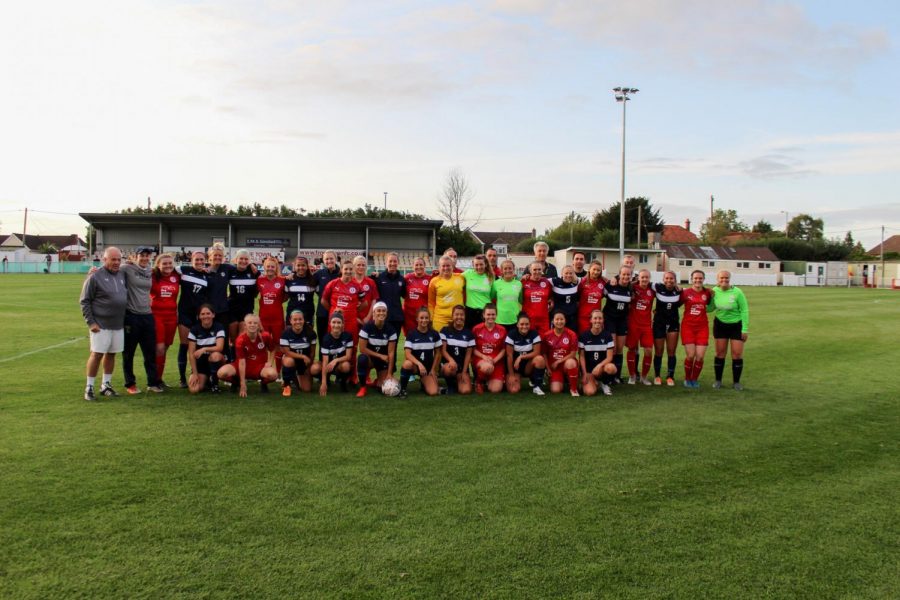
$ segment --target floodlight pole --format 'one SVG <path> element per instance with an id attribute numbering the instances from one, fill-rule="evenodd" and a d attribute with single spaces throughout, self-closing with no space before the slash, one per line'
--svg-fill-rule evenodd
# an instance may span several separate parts
<path id="1" fill-rule="evenodd" d="M 386 212 L 387 208 L 387 200 L 388 192 L 384 192 L 384 209 Z"/>
<path id="2" fill-rule="evenodd" d="M 625 236 L 625 172 L 626 130 L 626 107 L 629 95 L 639 92 L 637 88 L 617 87 L 613 89 L 616 101 L 622 103 L 622 160 L 621 183 L 620 214 L 620 232 L 619 255 L 619 261 L 620 267 L 624 260 Z"/>

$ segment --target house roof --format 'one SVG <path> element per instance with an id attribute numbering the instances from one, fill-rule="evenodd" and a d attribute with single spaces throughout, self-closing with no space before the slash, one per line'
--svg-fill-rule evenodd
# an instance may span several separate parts
<path id="1" fill-rule="evenodd" d="M 699 238 L 693 233 L 681 225 L 664 225 L 661 237 L 661 244 L 693 244 L 699 241 Z"/>
<path id="2" fill-rule="evenodd" d="M 469 231 L 478 241 L 486 246 L 491 246 L 495 244 L 506 244 L 512 248 L 522 241 L 534 237 L 535 232 L 531 231 L 521 232 L 513 232 Z"/>
<path id="3" fill-rule="evenodd" d="M 58 249 L 71 245 L 77 245 L 86 246 L 86 242 L 76 234 L 72 234 L 64 236 L 60 235 L 53 235 L 47 236 L 26 234 L 24 237 L 24 244 L 19 243 L 23 241 L 23 234 L 19 233 L 12 233 L 2 238 L 0 242 L 0 246 L 7 246 L 24 247 L 32 250 L 36 250 L 42 245 L 46 243 L 51 244 Z M 16 240 L 12 240 L 13 236 Z"/>
<path id="4" fill-rule="evenodd" d="M 661 245 L 661 249 L 665 251 L 668 257 L 676 258 L 714 260 L 779 261 L 778 257 L 768 248 L 763 246 L 740 246 L 736 247 L 726 246 L 669 245 Z"/>
<path id="5" fill-rule="evenodd" d="M 896 252 L 900 252 L 900 235 L 894 235 L 884 241 L 884 253 Z M 881 248 L 882 244 L 878 244 L 871 249 L 867 251 L 868 254 L 873 255 L 880 255 L 882 251 Z"/>

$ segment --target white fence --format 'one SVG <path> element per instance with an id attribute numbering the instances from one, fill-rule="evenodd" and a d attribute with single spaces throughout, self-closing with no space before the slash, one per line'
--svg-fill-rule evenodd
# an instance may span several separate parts
<path id="1" fill-rule="evenodd" d="M 757 274 L 741 273 L 731 269 L 731 284 L 738 286 L 778 286 L 778 274 Z M 705 283 L 708 285 L 715 285 L 717 270 L 708 270 L 698 269 L 704 271 L 705 275 Z M 675 271 L 679 281 L 689 281 L 691 271 Z M 659 274 L 661 280 L 662 273 Z"/>

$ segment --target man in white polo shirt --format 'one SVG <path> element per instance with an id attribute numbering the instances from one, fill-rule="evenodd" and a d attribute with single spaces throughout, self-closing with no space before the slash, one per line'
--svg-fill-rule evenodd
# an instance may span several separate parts
<path id="1" fill-rule="evenodd" d="M 83 287 L 80 300 L 83 316 L 90 330 L 90 355 L 87 362 L 87 377 L 84 399 L 90 401 L 95 400 L 94 386 L 97 373 L 102 361 L 103 373 L 100 394 L 106 396 L 116 396 L 117 394 L 110 384 L 115 363 L 115 354 L 122 351 L 124 346 L 124 322 L 127 303 L 127 292 L 124 275 L 120 268 L 122 260 L 121 250 L 114 247 L 108 247 L 103 254 L 103 266 L 87 278 Z"/>

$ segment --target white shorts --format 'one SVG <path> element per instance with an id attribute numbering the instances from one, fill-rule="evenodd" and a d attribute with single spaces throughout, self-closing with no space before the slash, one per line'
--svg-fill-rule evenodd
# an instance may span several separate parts
<path id="1" fill-rule="evenodd" d="M 123 351 L 124 345 L 124 329 L 102 329 L 98 332 L 90 332 L 90 351 L 96 353 L 119 353 Z"/>

